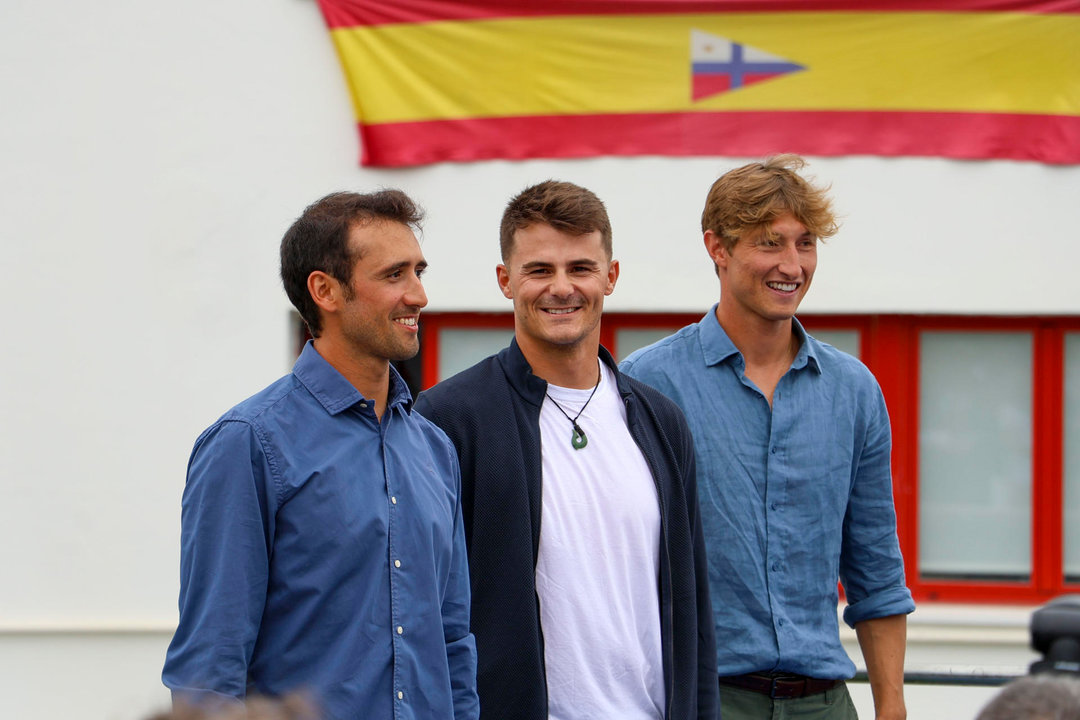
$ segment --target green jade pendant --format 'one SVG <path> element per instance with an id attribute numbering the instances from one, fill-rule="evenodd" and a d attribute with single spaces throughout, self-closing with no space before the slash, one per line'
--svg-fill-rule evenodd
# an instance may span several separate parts
<path id="1" fill-rule="evenodd" d="M 588 444 L 588 440 L 583 430 L 574 422 L 571 439 L 572 445 L 575 450 L 583 449 Z"/>

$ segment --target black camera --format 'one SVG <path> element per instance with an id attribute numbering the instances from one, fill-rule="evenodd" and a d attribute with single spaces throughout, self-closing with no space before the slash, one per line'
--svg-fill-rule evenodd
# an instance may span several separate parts
<path id="1" fill-rule="evenodd" d="M 1028 671 L 1032 674 L 1041 673 L 1065 673 L 1080 674 L 1080 595 L 1072 594 L 1056 598 L 1034 612 L 1031 618 L 1031 648 L 1043 655 L 1042 659 L 1033 663 Z"/>

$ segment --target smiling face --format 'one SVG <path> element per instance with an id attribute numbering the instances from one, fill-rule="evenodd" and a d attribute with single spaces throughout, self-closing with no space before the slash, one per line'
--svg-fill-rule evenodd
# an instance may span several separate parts
<path id="1" fill-rule="evenodd" d="M 710 230 L 705 233 L 706 246 L 716 265 L 721 284 L 721 311 L 727 316 L 741 320 L 762 320 L 768 322 L 790 322 L 810 286 L 817 264 L 817 239 L 792 214 L 786 213 L 774 220 L 767 229 L 748 234 L 738 240 L 730 250 L 726 248 L 722 239 Z"/>
<path id="2" fill-rule="evenodd" d="M 598 343 L 604 298 L 613 291 L 618 275 L 618 262 L 612 261 L 603 244 L 600 230 L 578 235 L 564 233 L 545 223 L 537 223 L 515 232 L 513 246 L 505 263 L 497 267 L 498 282 L 504 295 L 514 301 L 515 337 L 527 358 L 532 353 L 551 353 L 587 346 L 594 351 Z"/>
<path id="3" fill-rule="evenodd" d="M 350 256 L 356 258 L 349 283 L 343 286 L 343 299 L 337 328 L 356 359 L 367 358 L 378 362 L 399 361 L 413 357 L 419 351 L 418 320 L 421 310 L 428 302 L 420 277 L 427 265 L 413 231 L 404 224 L 390 221 L 374 221 L 354 225 L 349 232 Z"/>

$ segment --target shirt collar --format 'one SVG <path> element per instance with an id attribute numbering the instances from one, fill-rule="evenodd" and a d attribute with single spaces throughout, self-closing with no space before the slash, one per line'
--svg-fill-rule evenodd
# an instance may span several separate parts
<path id="1" fill-rule="evenodd" d="M 730 357 L 740 354 L 738 350 L 719 323 L 716 313 L 718 303 L 713 305 L 699 323 L 701 343 L 705 364 L 709 366 L 720 364 Z"/>
<path id="2" fill-rule="evenodd" d="M 818 350 L 817 341 L 807 334 L 803 327 L 797 318 L 792 318 L 793 330 L 800 342 L 800 348 L 792 364 L 792 369 L 801 369 L 805 367 L 810 367 L 820 375 L 822 373 L 818 355 Z"/>
<path id="3" fill-rule="evenodd" d="M 738 349 L 724 331 L 717 318 L 716 311 L 719 304 L 714 304 L 699 323 L 701 344 L 705 363 L 708 366 L 717 365 L 734 356 L 742 356 Z M 796 370 L 811 366 L 819 375 L 821 371 L 816 343 L 807 333 L 797 318 L 792 318 L 793 331 L 800 341 L 800 347 L 791 367 Z"/>
<path id="4" fill-rule="evenodd" d="M 294 366 L 293 373 L 304 386 L 331 415 L 335 415 L 359 403 L 372 401 L 364 396 L 314 349 L 312 340 L 308 340 Z M 406 411 L 411 409 L 413 399 L 407 385 L 395 368 L 391 364 L 387 407 L 402 405 Z"/>

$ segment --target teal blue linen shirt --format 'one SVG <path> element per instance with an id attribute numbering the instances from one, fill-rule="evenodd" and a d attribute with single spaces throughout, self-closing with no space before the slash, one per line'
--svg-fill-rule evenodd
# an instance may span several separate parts
<path id="1" fill-rule="evenodd" d="M 709 562 L 709 573 L 720 676 L 780 671 L 820 678 L 850 678 L 856 669 L 840 644 L 837 619 L 838 579 L 843 583 L 847 601 L 843 619 L 848 623 L 911 612 L 915 607 L 904 581 L 904 567 L 897 540 L 890 467 L 891 437 L 886 405 L 876 380 L 860 361 L 807 335 L 796 319 L 792 324 L 801 342 L 797 357 L 774 391 L 773 406 L 745 375 L 745 360 L 718 323 L 715 305 L 701 321 L 628 356 L 619 369 L 670 396 L 683 410 L 694 434 L 701 510 Z"/>
<path id="2" fill-rule="evenodd" d="M 380 422 L 371 403 L 308 343 L 291 373 L 229 411 L 198 438 L 190 460 L 182 508 L 180 610 L 179 625 L 167 653 L 162 679 L 178 698 L 214 705 L 253 693 L 275 696 L 301 689 L 313 694 L 327 720 L 370 718 L 405 720 L 476 720 L 478 713 L 475 643 L 469 628 L 470 597 L 456 452 L 444 432 L 412 410 L 412 397 L 403 380 L 392 368 L 387 406 Z"/>

